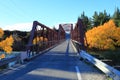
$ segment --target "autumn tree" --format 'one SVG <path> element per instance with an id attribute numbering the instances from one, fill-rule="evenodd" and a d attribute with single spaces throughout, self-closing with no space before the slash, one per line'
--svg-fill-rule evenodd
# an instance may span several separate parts
<path id="1" fill-rule="evenodd" d="M 34 38 L 33 41 L 33 46 L 34 44 L 33 49 L 33 50 L 38 51 L 38 50 L 42 50 L 46 47 L 48 43 L 47 44 L 48 40 L 48 39 L 44 37 L 40 36 L 38 36 Z"/>
<path id="2" fill-rule="evenodd" d="M 0 60 L 1 59 L 5 58 L 5 54 L 1 54 L 0 56 Z"/>
<path id="3" fill-rule="evenodd" d="M 5 51 L 6 53 L 10 54 L 12 50 L 12 46 L 14 41 L 12 36 L 7 37 L 5 40 L 2 40 L 3 34 L 4 36 L 4 32 L 0 27 L 0 40 L 1 38 L 0 45 L 0 49 Z M 2 54 L 1 55 L 2 58 L 6 56 Z"/>
<path id="4" fill-rule="evenodd" d="M 35 45 L 36 44 L 41 44 L 39 43 L 44 41 L 47 42 L 49 40 L 47 38 L 39 37 L 35 37 L 33 40 L 33 44 Z"/>
<path id="5" fill-rule="evenodd" d="M 120 35 L 119 31 L 120 33 L 120 28 L 117 28 L 115 25 L 114 21 L 113 20 L 109 20 L 109 21 L 100 26 L 96 27 L 95 27 L 92 29 L 87 31 L 86 33 L 87 43 L 89 48 L 94 48 L 102 50 L 106 50 L 109 49 L 114 50 L 115 48 L 115 46 L 120 46 Z"/>

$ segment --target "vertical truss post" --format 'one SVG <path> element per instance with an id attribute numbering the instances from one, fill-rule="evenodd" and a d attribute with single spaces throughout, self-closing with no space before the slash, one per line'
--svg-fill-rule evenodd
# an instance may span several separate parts
<path id="1" fill-rule="evenodd" d="M 79 28 L 77 29 L 79 29 L 79 33 L 77 33 L 81 35 L 79 35 L 80 41 L 79 39 L 80 43 L 81 41 L 82 49 L 85 50 L 84 40 L 84 36 L 85 36 L 83 23 L 81 19 L 78 19 L 78 23 L 77 23 Z"/>
<path id="2" fill-rule="evenodd" d="M 65 39 L 65 32 L 63 28 L 61 26 L 58 31 L 60 32 L 57 32 L 57 30 L 50 29 L 50 28 L 36 21 L 34 21 L 33 24 L 32 31 L 31 29 L 29 41 L 27 47 L 27 49 L 28 59 L 33 56 L 35 55 L 31 55 L 30 57 L 31 52 L 33 52 L 34 54 L 34 52 L 38 53 L 43 50 L 48 48 L 49 47 L 54 46 L 52 45 L 58 44 L 56 43 L 63 39 Z M 35 42 L 35 44 L 33 44 L 34 39 L 36 39 Z M 38 30 L 37 31 L 37 27 L 39 29 L 38 26 L 39 28 L 40 26 L 40 30 Z M 33 48 L 35 49 L 32 49 Z"/>

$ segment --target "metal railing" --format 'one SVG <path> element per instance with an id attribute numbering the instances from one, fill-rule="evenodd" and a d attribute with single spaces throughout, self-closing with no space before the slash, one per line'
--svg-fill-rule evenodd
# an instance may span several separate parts
<path id="1" fill-rule="evenodd" d="M 58 30 L 54 29 L 50 29 L 50 28 L 42 24 L 37 21 L 35 21 L 34 20 L 33 25 L 30 35 L 29 41 L 27 47 L 27 57 L 30 58 L 33 56 L 34 56 L 42 52 L 42 51 L 52 47 L 53 46 L 60 43 L 60 42 L 65 40 L 65 32 L 61 25 L 59 25 L 59 29 Z M 35 41 L 35 43 L 32 42 Z"/>
<path id="2" fill-rule="evenodd" d="M 0 66 L 7 65 L 5 66 L 10 67 L 9 64 L 13 62 L 17 62 L 15 63 L 20 62 L 20 54 L 18 54 L 18 55 L 6 58 L 0 60 Z M 12 66 L 12 65 L 11 64 L 11 66 Z"/>
<path id="3" fill-rule="evenodd" d="M 61 25 L 59 25 L 59 29 L 57 30 L 51 29 L 48 27 L 42 24 L 37 21 L 35 21 L 34 20 L 32 29 L 30 33 L 29 41 L 26 47 L 26 51 L 23 51 L 19 53 L 20 54 L 9 58 L 7 58 L 0 60 L 0 66 L 7 65 L 8 65 L 13 62 L 17 62 L 16 61 L 20 63 L 23 63 L 25 59 L 29 59 L 28 60 L 33 58 L 41 54 L 42 53 L 46 52 L 47 51 L 55 46 L 60 43 L 64 41 L 65 39 L 65 32 Z M 33 40 L 35 40 L 35 44 L 33 44 Z M 38 36 L 39 40 L 37 38 Z M 41 38 L 42 40 L 39 39 Z"/>
<path id="4" fill-rule="evenodd" d="M 80 58 L 81 58 L 86 61 L 93 64 L 95 66 L 103 72 L 108 76 L 112 78 L 114 80 L 120 80 L 120 71 L 117 70 L 111 66 L 110 66 L 96 58 L 90 55 L 90 54 L 83 50 L 80 50 L 80 48 L 81 44 L 78 42 L 73 40 L 73 42 L 72 40 L 73 44 L 77 50 L 79 54 Z M 78 45 L 80 46 L 75 46 Z"/>
<path id="5" fill-rule="evenodd" d="M 85 50 L 84 44 L 85 30 L 85 25 L 84 27 L 83 23 L 81 19 L 78 19 L 78 20 L 73 30 L 73 26 L 71 29 L 71 34 L 70 32 L 71 36 L 71 39 L 78 42 L 82 45 L 82 49 Z"/>
<path id="6" fill-rule="evenodd" d="M 108 65 L 94 57 L 88 54 L 85 50 L 84 42 L 85 40 L 85 26 L 83 24 L 82 20 L 80 19 L 79 18 L 76 24 L 74 30 L 72 27 L 71 32 L 71 39 L 73 40 L 71 40 L 76 50 L 79 54 L 80 58 L 86 60 L 84 61 L 88 61 L 88 62 L 93 64 L 94 65 L 99 69 L 105 73 L 106 75 L 110 77 L 114 80 L 120 80 L 120 71 L 119 71 Z M 87 44 L 87 41 L 86 42 Z"/>

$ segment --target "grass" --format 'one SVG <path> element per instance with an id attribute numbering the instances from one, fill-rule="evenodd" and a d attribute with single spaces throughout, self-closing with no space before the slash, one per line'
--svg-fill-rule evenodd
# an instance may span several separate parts
<path id="1" fill-rule="evenodd" d="M 107 80 L 114 80 L 112 78 L 108 78 Z"/>

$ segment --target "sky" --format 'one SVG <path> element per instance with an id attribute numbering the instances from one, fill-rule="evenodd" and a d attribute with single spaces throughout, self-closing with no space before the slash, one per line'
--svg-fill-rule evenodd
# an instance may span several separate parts
<path id="1" fill-rule="evenodd" d="M 59 24 L 68 23 L 73 23 L 77 22 L 78 17 L 82 14 L 84 10 L 86 16 L 87 15 L 88 17 L 92 17 L 95 11 L 99 12 L 103 12 L 105 10 L 112 16 L 114 12 L 116 7 L 118 7 L 120 10 L 120 0 L 0 0 L 0 28 L 2 28 L 4 30 L 15 30 L 30 31 L 32 29 L 32 25 L 33 21 L 38 21 L 43 24 L 44 24 L 49 27 L 52 28 L 55 26 L 58 27 Z"/>

